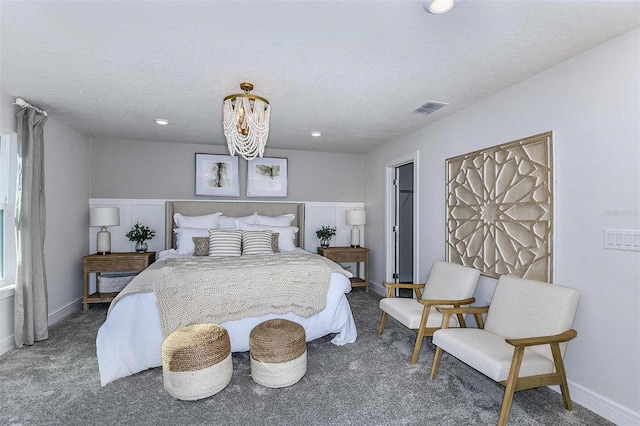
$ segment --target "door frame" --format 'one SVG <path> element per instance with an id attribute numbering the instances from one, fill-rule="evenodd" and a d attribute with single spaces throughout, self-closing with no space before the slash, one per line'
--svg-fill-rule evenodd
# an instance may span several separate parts
<path id="1" fill-rule="evenodd" d="M 413 236 L 413 282 L 417 283 L 420 277 L 419 252 L 418 236 L 419 234 L 419 192 L 418 188 L 419 176 L 419 153 L 416 151 L 386 162 L 385 163 L 386 172 L 385 181 L 385 230 L 384 237 L 386 266 L 385 267 L 385 281 L 389 282 L 393 282 L 393 275 L 395 267 L 394 259 L 395 255 L 395 242 L 393 232 L 393 227 L 395 220 L 394 190 L 393 183 L 396 168 L 409 163 L 413 163 L 413 215 L 414 219 Z"/>

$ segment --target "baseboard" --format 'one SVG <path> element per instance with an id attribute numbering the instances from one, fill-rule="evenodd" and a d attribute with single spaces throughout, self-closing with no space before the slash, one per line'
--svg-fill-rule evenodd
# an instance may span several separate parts
<path id="1" fill-rule="evenodd" d="M 48 326 L 51 326 L 65 318 L 73 313 L 82 310 L 82 299 L 77 299 L 77 300 L 58 310 L 48 315 Z M 11 335 L 0 341 L 0 356 L 15 348 L 15 335 Z"/>
<path id="2" fill-rule="evenodd" d="M 374 282 L 373 281 L 369 281 L 370 292 L 371 291 L 372 291 L 381 296 L 386 297 L 387 293 L 387 292 L 386 288 L 382 285 Z"/>
<path id="3" fill-rule="evenodd" d="M 636 413 L 598 394 L 575 383 L 568 381 L 570 395 L 572 401 L 580 405 L 616 424 L 622 426 L 629 426 L 640 425 L 640 413 Z M 559 386 L 548 386 L 555 391 L 561 394 Z"/>
<path id="4" fill-rule="evenodd" d="M 80 298 L 74 301 L 60 309 L 48 315 L 48 325 L 51 326 L 55 324 L 73 313 L 82 310 L 82 299 Z"/>
<path id="5" fill-rule="evenodd" d="M 0 342 L 0 356 L 6 353 L 15 348 L 15 337 L 16 336 L 12 335 L 1 341 Z"/>

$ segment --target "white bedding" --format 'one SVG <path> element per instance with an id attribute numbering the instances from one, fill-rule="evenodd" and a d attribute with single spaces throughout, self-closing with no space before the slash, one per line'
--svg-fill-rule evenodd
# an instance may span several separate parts
<path id="1" fill-rule="evenodd" d="M 124 297 L 112 307 L 106 321 L 99 329 L 96 341 L 98 362 L 102 386 L 120 378 L 128 376 L 147 369 L 161 366 L 161 348 L 163 340 L 159 314 L 154 293 L 133 293 Z M 271 314 L 224 322 L 220 325 L 226 328 L 230 336 L 232 352 L 249 351 L 249 334 L 253 327 L 266 320 L 274 318 L 285 318 L 300 324 L 305 328 L 307 342 L 332 333 L 337 333 L 331 342 L 336 345 L 342 345 L 356 341 L 357 333 L 351 310 L 345 295 L 351 290 L 349 278 L 339 273 L 332 273 L 327 298 L 327 303 L 324 310 L 308 318 L 289 313 L 282 315 Z M 149 268 L 159 268 L 168 257 L 181 257 L 174 249 L 160 252 L 159 259 Z"/>

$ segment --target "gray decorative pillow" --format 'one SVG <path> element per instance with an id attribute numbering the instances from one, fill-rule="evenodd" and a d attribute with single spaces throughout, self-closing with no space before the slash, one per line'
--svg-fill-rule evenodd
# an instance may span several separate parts
<path id="1" fill-rule="evenodd" d="M 209 247 L 210 243 L 209 241 L 209 237 L 194 237 L 192 238 L 195 247 L 193 255 L 196 256 L 209 256 Z"/>
<path id="2" fill-rule="evenodd" d="M 279 233 L 273 232 L 275 233 L 272 233 L 271 247 L 273 252 L 276 253 L 280 252 L 279 251 L 279 248 L 278 243 Z"/>

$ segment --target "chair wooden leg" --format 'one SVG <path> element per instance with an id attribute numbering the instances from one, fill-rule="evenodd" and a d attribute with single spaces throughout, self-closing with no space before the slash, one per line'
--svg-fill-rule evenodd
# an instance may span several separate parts
<path id="1" fill-rule="evenodd" d="M 436 348 L 430 376 L 430 380 L 434 380 L 437 374 L 442 354 L 442 350 L 440 347 L 436 346 Z"/>
<path id="2" fill-rule="evenodd" d="M 422 315 L 415 346 L 411 362 L 413 364 L 417 363 L 419 356 L 420 351 L 426 331 L 426 325 L 428 320 L 429 314 L 431 308 L 428 304 L 423 307 L 423 313 Z"/>
<path id="3" fill-rule="evenodd" d="M 383 311 L 379 327 L 378 334 L 381 335 L 383 334 L 387 318 L 387 313 Z"/>
<path id="4" fill-rule="evenodd" d="M 553 355 L 556 372 L 559 376 L 561 381 L 560 384 L 561 391 L 565 408 L 570 411 L 572 410 L 572 402 L 570 398 L 569 390 L 566 378 L 566 374 L 560 350 L 558 343 L 552 343 L 551 346 L 552 355 Z"/>
<path id="5" fill-rule="evenodd" d="M 411 361 L 412 364 L 416 364 L 418 360 L 421 347 L 424 337 L 425 333 L 425 329 L 421 328 L 418 332 Z"/>
<path id="6" fill-rule="evenodd" d="M 509 414 L 512 404 L 520 368 L 524 353 L 524 347 L 515 347 L 514 353 L 506 386 L 505 389 L 502 405 L 498 422 L 498 426 L 507 426 Z"/>

